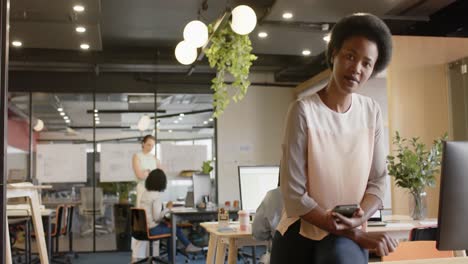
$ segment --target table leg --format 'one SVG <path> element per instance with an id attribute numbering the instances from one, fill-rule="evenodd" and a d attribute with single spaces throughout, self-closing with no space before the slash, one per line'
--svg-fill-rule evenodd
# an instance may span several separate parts
<path id="1" fill-rule="evenodd" d="M 51 231 L 51 215 L 49 214 L 46 219 L 47 223 L 47 245 L 49 261 L 51 261 L 52 255 L 52 250 L 53 244 L 52 246 Z"/>
<path id="2" fill-rule="evenodd" d="M 177 216 L 174 214 L 172 214 L 171 223 L 172 238 L 171 241 L 172 246 L 171 248 L 171 252 L 168 253 L 171 254 L 172 258 L 172 263 L 176 263 L 176 251 L 177 239 L 176 235 L 177 221 Z"/>
<path id="3" fill-rule="evenodd" d="M 214 264 L 214 260 L 216 249 L 217 241 L 218 239 L 216 235 L 212 234 L 210 234 L 209 237 L 209 242 L 207 256 L 207 264 Z"/>
<path id="4" fill-rule="evenodd" d="M 29 198 L 32 214 L 34 229 L 36 233 L 36 238 L 40 260 L 40 264 L 49 264 L 49 262 L 46 245 L 42 220 L 39 203 L 38 194 L 36 190 L 32 190 L 30 194 Z"/>
<path id="5" fill-rule="evenodd" d="M 10 239 L 9 228 L 8 221 L 8 217 L 6 217 L 6 221 L 5 234 L 5 244 L 6 264 L 10 264 L 12 263 L 11 248 Z"/>
<path id="6" fill-rule="evenodd" d="M 237 262 L 237 257 L 238 253 L 237 246 L 237 242 L 235 238 L 229 238 L 229 245 L 228 260 L 228 264 L 236 264 Z"/>
<path id="7" fill-rule="evenodd" d="M 217 239 L 216 256 L 216 264 L 224 264 L 226 248 L 226 244 L 222 241 L 224 239 L 219 238 Z"/>

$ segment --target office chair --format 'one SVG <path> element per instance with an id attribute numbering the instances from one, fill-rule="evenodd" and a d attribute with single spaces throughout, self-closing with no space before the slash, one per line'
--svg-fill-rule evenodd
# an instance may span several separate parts
<path id="1" fill-rule="evenodd" d="M 158 256 L 153 256 L 153 242 L 158 241 L 171 239 L 172 235 L 170 234 L 164 234 L 153 236 L 150 235 L 149 229 L 146 216 L 146 210 L 139 208 L 131 208 L 131 231 L 132 235 L 135 239 L 145 241 L 149 241 L 149 256 L 142 260 L 141 260 L 134 263 L 142 263 L 147 262 L 152 263 L 152 261 L 163 263 L 169 263 Z"/>
<path id="2" fill-rule="evenodd" d="M 454 257 L 454 251 L 440 251 L 436 249 L 436 241 L 406 241 L 400 243 L 394 252 L 391 253 L 387 256 L 382 256 L 382 261 L 412 260 L 420 259 L 443 258 L 447 258 Z"/>
<path id="3" fill-rule="evenodd" d="M 93 217 L 95 215 L 99 217 L 95 221 L 102 223 L 100 224 L 94 223 L 94 227 L 97 234 L 106 234 L 111 233 L 111 229 L 107 225 L 104 215 L 103 192 L 102 188 L 98 187 L 95 188 L 95 200 L 93 204 L 93 187 L 83 187 L 80 189 L 81 199 L 81 204 L 79 208 L 80 214 L 84 216 L 86 220 L 87 228 L 81 230 L 81 236 L 84 236 L 93 233 Z"/>
<path id="4" fill-rule="evenodd" d="M 423 240 L 428 241 L 435 241 L 436 239 L 437 227 L 417 227 L 419 228 L 414 228 L 411 230 L 409 240 L 412 241 L 419 241 Z"/>

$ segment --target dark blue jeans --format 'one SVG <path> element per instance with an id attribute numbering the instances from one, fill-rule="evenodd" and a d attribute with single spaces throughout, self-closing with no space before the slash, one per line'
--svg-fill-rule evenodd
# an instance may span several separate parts
<path id="1" fill-rule="evenodd" d="M 347 238 L 333 235 L 331 234 L 319 241 L 311 240 L 299 234 L 300 226 L 300 220 L 290 226 L 283 236 L 277 231 L 273 239 L 270 263 L 275 264 L 293 263 L 298 264 L 361 264 L 368 263 L 368 251 L 362 248 L 353 241 Z"/>
<path id="2" fill-rule="evenodd" d="M 164 222 L 160 222 L 158 225 L 150 229 L 150 233 L 152 236 L 156 235 L 167 234 L 171 234 L 172 231 L 170 227 Z M 190 242 L 186 236 L 182 232 L 181 228 L 177 227 L 176 230 L 176 235 L 178 240 L 186 247 L 190 244 Z M 168 243 L 167 248 L 170 261 L 171 259 L 171 253 L 170 255 L 171 249 L 171 244 L 173 243 Z"/>

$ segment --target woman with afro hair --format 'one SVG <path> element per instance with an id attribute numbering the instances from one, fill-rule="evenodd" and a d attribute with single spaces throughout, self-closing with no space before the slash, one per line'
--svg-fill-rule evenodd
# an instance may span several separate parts
<path id="1" fill-rule="evenodd" d="M 327 85 L 318 93 L 301 98 L 294 102 L 289 109 L 285 132 L 281 165 L 281 192 L 283 196 L 284 208 L 282 216 L 273 240 L 271 263 L 276 264 L 293 263 L 297 264 L 306 263 L 368 263 L 368 250 L 373 250 L 379 255 L 386 255 L 394 250 L 398 242 L 386 234 L 369 234 L 360 229 L 381 205 L 384 197 L 386 171 L 385 152 L 385 141 L 381 110 L 373 99 L 354 93 L 371 78 L 386 68 L 390 60 L 392 52 L 392 41 L 390 31 L 384 22 L 374 15 L 359 13 L 342 18 L 332 29 L 330 41 L 327 48 L 327 62 L 332 73 Z M 349 218 L 332 211 L 335 205 L 358 204 L 359 208 Z"/>

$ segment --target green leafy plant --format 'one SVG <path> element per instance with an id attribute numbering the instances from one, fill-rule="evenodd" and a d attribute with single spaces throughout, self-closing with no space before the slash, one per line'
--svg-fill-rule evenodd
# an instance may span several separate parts
<path id="1" fill-rule="evenodd" d="M 118 195 L 119 197 L 119 203 L 128 203 L 134 200 L 136 200 L 136 197 L 131 197 L 130 193 L 136 186 L 136 182 L 106 182 L 98 184 L 102 189 L 103 187 L 103 191 L 105 194 Z"/>
<path id="2" fill-rule="evenodd" d="M 228 24 L 217 31 L 211 38 L 211 45 L 204 51 L 207 57 L 211 68 L 216 68 L 217 72 L 216 76 L 212 81 L 211 87 L 214 91 L 213 104 L 215 110 L 212 116 L 218 117 L 223 113 L 230 101 L 229 87 L 225 80 L 226 73 L 230 73 L 234 77 L 234 81 L 230 86 L 234 91 L 232 99 L 236 102 L 242 99 L 245 95 L 250 84 L 248 79 L 251 65 L 253 61 L 257 59 L 256 55 L 251 54 L 252 49 L 251 42 L 248 35 L 240 35 L 234 32 Z M 213 34 L 213 26 L 212 23 L 209 28 L 210 35 Z"/>
<path id="3" fill-rule="evenodd" d="M 435 174 L 439 172 L 441 162 L 442 148 L 442 141 L 447 139 L 447 133 L 434 141 L 432 146 L 428 151 L 425 144 L 420 142 L 419 137 L 415 137 L 409 140 L 401 137 L 397 131 L 393 139 L 393 144 L 396 148 L 396 156 L 390 155 L 387 156 L 388 171 L 390 175 L 394 177 L 396 185 L 409 190 L 413 195 L 423 193 L 426 186 L 434 187 L 436 182 Z"/>
<path id="4" fill-rule="evenodd" d="M 202 170 L 203 174 L 209 174 L 213 169 L 212 165 L 211 167 L 211 162 L 213 161 L 208 160 L 206 161 L 204 161 L 202 166 Z"/>

